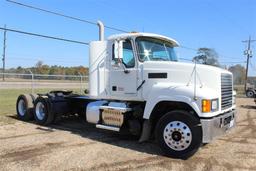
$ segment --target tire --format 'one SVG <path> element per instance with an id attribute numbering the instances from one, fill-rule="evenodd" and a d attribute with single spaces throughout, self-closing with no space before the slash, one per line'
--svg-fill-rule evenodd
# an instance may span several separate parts
<path id="1" fill-rule="evenodd" d="M 32 97 L 28 94 L 20 94 L 18 98 L 16 103 L 16 107 L 17 115 L 19 119 L 24 121 L 28 121 L 33 119 L 33 110 L 34 104 L 33 106 L 33 101 Z"/>
<path id="2" fill-rule="evenodd" d="M 51 111 L 51 104 L 47 96 L 40 96 L 35 100 L 34 105 L 34 117 L 36 121 L 39 125 L 48 125 L 52 123 L 54 119 L 54 115 Z"/>
<path id="3" fill-rule="evenodd" d="M 255 93 L 253 92 L 255 91 L 249 90 L 246 91 L 246 96 L 249 98 L 253 98 Z"/>
<path id="4" fill-rule="evenodd" d="M 162 151 L 166 156 L 176 158 L 186 159 L 194 154 L 202 144 L 202 131 L 201 126 L 199 126 L 200 120 L 195 117 L 191 114 L 186 111 L 172 111 L 167 113 L 162 117 L 161 117 L 157 124 L 155 132 L 157 141 Z"/>
<path id="5" fill-rule="evenodd" d="M 82 108 L 84 109 L 80 109 L 77 113 L 77 114 L 81 120 L 86 122 L 86 108 Z"/>

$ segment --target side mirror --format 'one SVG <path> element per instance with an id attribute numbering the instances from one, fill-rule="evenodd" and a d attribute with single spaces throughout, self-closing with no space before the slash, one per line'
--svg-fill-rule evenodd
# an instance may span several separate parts
<path id="1" fill-rule="evenodd" d="M 119 41 L 115 41 L 114 52 L 114 56 L 117 62 L 118 60 L 118 63 L 121 63 L 123 56 L 123 41 L 121 40 L 117 40 Z"/>

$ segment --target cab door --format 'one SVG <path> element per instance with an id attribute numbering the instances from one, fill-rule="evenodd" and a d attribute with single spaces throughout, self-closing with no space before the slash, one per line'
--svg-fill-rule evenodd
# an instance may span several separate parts
<path id="1" fill-rule="evenodd" d="M 130 39 L 126 39 L 121 41 L 120 40 L 119 44 L 122 43 L 122 46 L 117 46 L 119 45 L 117 43 L 113 43 L 112 50 L 112 56 L 110 69 L 109 78 L 111 96 L 115 98 L 122 99 L 133 99 L 137 97 L 137 64 L 135 56 L 133 49 L 132 41 Z M 121 50 L 122 57 L 117 57 L 117 52 L 116 54 L 114 50 L 118 48 L 123 48 L 118 50 L 120 51 Z"/>

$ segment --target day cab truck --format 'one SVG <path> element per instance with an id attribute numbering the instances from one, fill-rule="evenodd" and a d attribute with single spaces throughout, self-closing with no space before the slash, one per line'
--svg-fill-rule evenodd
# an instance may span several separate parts
<path id="1" fill-rule="evenodd" d="M 100 40 L 91 42 L 89 46 L 89 92 L 87 96 L 83 95 L 74 94 L 68 91 L 53 91 L 43 94 L 23 94 L 18 97 L 16 106 L 18 118 L 26 121 L 34 118 L 36 122 L 41 125 L 47 125 L 52 123 L 60 118 L 64 115 L 76 114 L 83 115 L 86 121 L 90 123 L 95 124 L 96 128 L 119 132 L 125 131 L 138 136 L 140 143 L 153 138 L 156 140 L 164 154 L 171 157 L 180 158 L 186 158 L 194 154 L 201 145 L 210 142 L 215 138 L 222 135 L 235 126 L 236 115 L 235 94 L 233 90 L 233 76 L 229 71 L 212 66 L 179 62 L 176 56 L 175 48 L 179 46 L 178 42 L 171 38 L 156 34 L 144 33 L 127 33 L 111 36 L 106 40 L 104 40 L 104 25 L 99 21 L 100 32 Z"/>

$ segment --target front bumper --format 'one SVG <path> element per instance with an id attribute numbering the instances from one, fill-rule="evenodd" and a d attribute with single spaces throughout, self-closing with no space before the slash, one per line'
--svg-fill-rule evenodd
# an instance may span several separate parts
<path id="1" fill-rule="evenodd" d="M 204 143 L 208 143 L 217 137 L 218 137 L 224 134 L 229 130 L 234 127 L 235 127 L 236 123 L 236 110 L 232 110 L 225 113 L 215 117 L 211 118 L 204 118 L 200 119 L 202 126 L 202 131 L 203 135 L 202 142 Z"/>

